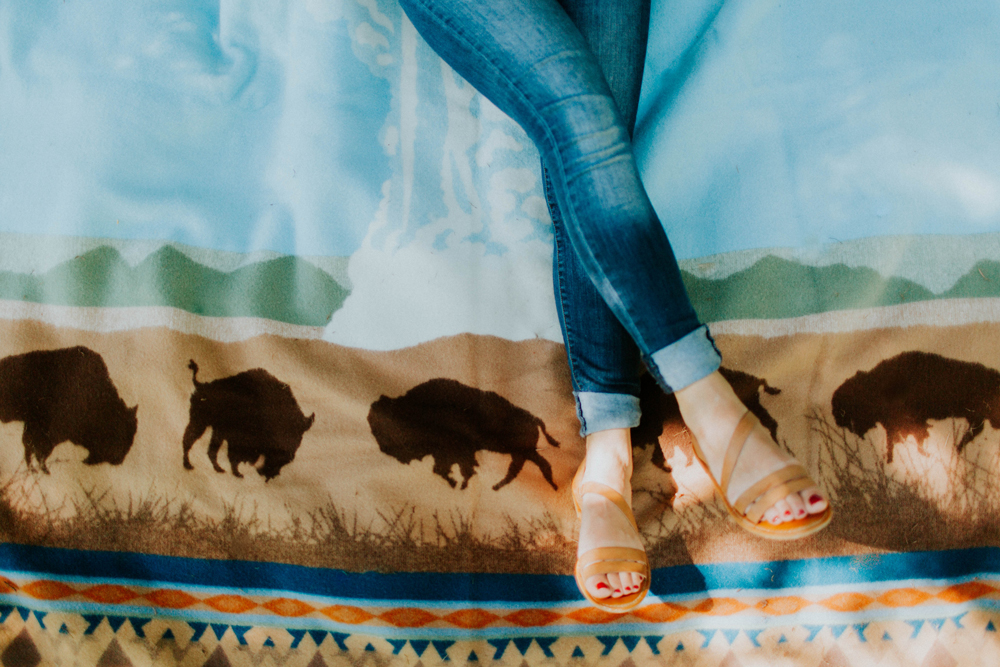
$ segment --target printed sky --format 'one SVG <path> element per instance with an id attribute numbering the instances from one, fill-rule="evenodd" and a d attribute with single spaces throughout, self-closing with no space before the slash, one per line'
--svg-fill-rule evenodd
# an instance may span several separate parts
<path id="1" fill-rule="evenodd" d="M 723 3 L 716 0 L 683 0 L 655 3 L 637 135 L 637 152 L 649 192 L 679 257 L 689 258 L 750 248 L 818 246 L 861 237 L 912 234 L 979 233 L 1000 231 L 1000 44 L 1000 5 L 983 0 L 958 3 L 869 1 L 784 3 L 774 0 Z"/>

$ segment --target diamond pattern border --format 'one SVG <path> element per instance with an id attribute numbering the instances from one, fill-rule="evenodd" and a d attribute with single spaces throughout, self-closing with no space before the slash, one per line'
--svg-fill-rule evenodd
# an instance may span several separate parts
<path id="1" fill-rule="evenodd" d="M 1000 586 L 981 580 L 936 587 L 905 587 L 877 591 L 847 591 L 821 597 L 776 595 L 772 596 L 708 597 L 680 602 L 662 602 L 653 600 L 625 615 L 611 614 L 580 603 L 554 608 L 489 609 L 476 607 L 442 610 L 417 605 L 392 607 L 369 605 L 316 604 L 286 596 L 253 596 L 244 592 L 204 594 L 196 589 L 130 587 L 115 583 L 78 585 L 42 578 L 19 582 L 4 578 L 3 583 L 7 592 L 0 591 L 0 596 L 12 601 L 27 598 L 42 601 L 97 603 L 113 614 L 115 606 L 148 607 L 151 613 L 157 609 L 214 611 L 232 616 L 251 614 L 279 618 L 313 618 L 330 620 L 344 625 L 413 628 L 422 627 L 468 629 L 515 627 L 526 628 L 550 626 L 554 624 L 598 626 L 613 622 L 652 625 L 697 618 L 736 618 L 747 615 L 781 618 L 812 608 L 841 613 L 886 609 L 917 608 L 923 605 L 960 604 L 986 598 L 1000 602 Z"/>
<path id="2" fill-rule="evenodd" d="M 419 629 L 399 637 L 385 637 L 361 631 L 351 633 L 289 627 L 280 622 L 272 626 L 211 623 L 167 617 L 143 618 L 83 615 L 72 612 L 50 612 L 0 605 L 0 667 L 34 667 L 65 662 L 62 658 L 71 654 L 79 667 L 137 667 L 148 664 L 211 667 L 273 664 L 318 667 L 344 664 L 398 666 L 459 664 L 564 667 L 635 667 L 648 664 L 682 664 L 701 667 L 748 667 L 752 665 L 784 663 L 813 667 L 860 667 L 866 665 L 936 667 L 1000 664 L 1000 614 L 992 609 L 973 609 L 950 617 L 856 622 L 837 625 L 781 625 L 772 627 L 688 628 L 669 633 L 618 634 L 597 629 L 591 634 L 531 635 L 484 639 L 458 637 L 447 639 L 421 637 Z M 479 625 L 486 617 L 482 614 L 467 614 L 462 623 Z"/>

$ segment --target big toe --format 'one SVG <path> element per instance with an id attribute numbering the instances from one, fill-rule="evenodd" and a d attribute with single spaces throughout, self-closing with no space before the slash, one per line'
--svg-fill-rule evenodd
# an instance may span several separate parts
<path id="1" fill-rule="evenodd" d="M 611 596 L 613 591 L 606 575 L 595 575 L 586 580 L 585 585 L 590 595 L 597 599 L 603 599 Z"/>

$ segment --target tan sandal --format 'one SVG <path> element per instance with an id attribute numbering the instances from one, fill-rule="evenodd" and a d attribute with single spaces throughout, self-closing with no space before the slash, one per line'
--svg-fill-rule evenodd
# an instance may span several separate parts
<path id="1" fill-rule="evenodd" d="M 638 606 L 647 595 L 650 585 L 651 575 L 648 559 L 644 550 L 632 548 L 612 546 L 590 549 L 578 557 L 575 568 L 575 577 L 579 590 L 589 602 L 600 609 L 613 613 L 624 613 Z M 629 572 L 638 573 L 644 576 L 638 592 L 617 598 L 596 599 L 590 594 L 585 585 L 586 580 L 592 576 L 616 572 Z M 574 504 L 578 517 L 582 516 L 582 497 L 589 493 L 596 493 L 613 503 L 625 516 L 638 536 L 639 531 L 630 507 L 621 494 L 611 487 L 598 482 L 583 482 L 584 464 L 581 464 L 574 478 L 572 486 Z"/>
<path id="2" fill-rule="evenodd" d="M 755 428 L 764 428 L 751 412 L 747 411 L 738 423 L 729 443 L 723 465 L 721 483 L 715 479 L 696 439 L 692 436 L 693 449 L 697 458 L 712 481 L 716 491 L 730 515 L 742 528 L 755 535 L 773 540 L 790 540 L 802 538 L 815 533 L 827 526 L 832 518 L 832 508 L 828 505 L 824 512 L 776 525 L 761 522 L 767 509 L 790 494 L 816 485 L 802 465 L 794 461 L 776 471 L 767 475 L 744 491 L 735 502 L 730 503 L 727 494 L 729 483 L 737 462 L 750 435 Z"/>

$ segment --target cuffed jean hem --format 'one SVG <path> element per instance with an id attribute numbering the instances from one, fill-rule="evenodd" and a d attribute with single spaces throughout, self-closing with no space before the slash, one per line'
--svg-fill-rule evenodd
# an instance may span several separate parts
<path id="1" fill-rule="evenodd" d="M 584 437 L 592 433 L 604 430 L 637 427 L 640 421 L 640 402 L 639 397 L 628 394 L 620 394 L 589 392 L 575 392 L 577 415 L 581 424 L 580 435 Z"/>
<path id="2" fill-rule="evenodd" d="M 655 368 L 650 368 L 659 378 L 669 391 L 678 391 L 718 370 L 721 363 L 721 356 L 709 334 L 707 327 L 703 325 L 679 340 L 653 353 L 650 358 Z"/>

